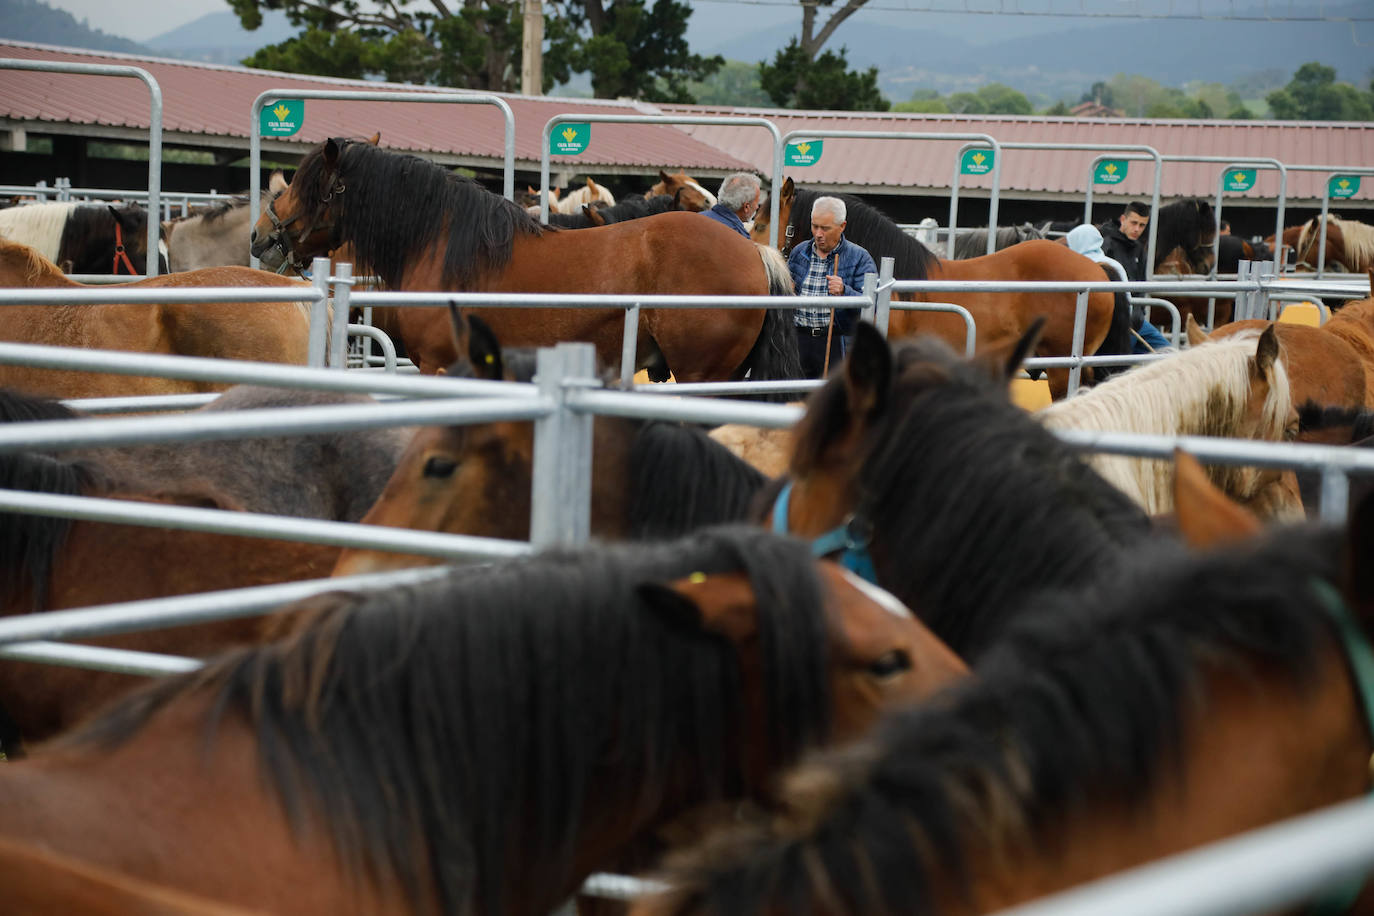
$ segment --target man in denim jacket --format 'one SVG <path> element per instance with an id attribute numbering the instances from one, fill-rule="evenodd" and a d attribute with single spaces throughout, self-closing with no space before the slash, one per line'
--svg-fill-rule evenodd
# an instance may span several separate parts
<path id="1" fill-rule="evenodd" d="M 858 295 L 862 292 L 864 274 L 878 272 L 869 251 L 843 238 L 847 212 L 844 200 L 824 195 L 814 201 L 811 216 L 812 238 L 794 248 L 787 263 L 799 296 Z M 794 317 L 803 372 L 808 377 L 820 377 L 826 368 L 826 340 L 830 341 L 828 368 L 834 370 L 843 360 L 860 311 L 856 308 L 834 309 L 820 307 L 796 309 Z M 830 327 L 833 315 L 834 327 Z"/>

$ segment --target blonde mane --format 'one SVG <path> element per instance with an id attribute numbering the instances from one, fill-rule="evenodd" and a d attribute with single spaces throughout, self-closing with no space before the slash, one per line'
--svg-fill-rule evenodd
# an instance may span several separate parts
<path id="1" fill-rule="evenodd" d="M 51 261 L 57 260 L 63 230 L 69 215 L 79 205 L 73 202 L 26 205 L 0 210 L 0 235 L 9 240 L 29 245 Z"/>
<path id="2" fill-rule="evenodd" d="M 1330 224 L 1340 231 L 1346 260 L 1344 266 L 1348 272 L 1360 273 L 1374 266 L 1374 226 L 1330 214 L 1327 218 Z M 1319 255 L 1315 253 L 1309 258 L 1304 257 L 1310 248 L 1320 240 L 1320 220 L 1316 216 L 1303 225 L 1296 248 L 1299 258 L 1315 269 Z M 1327 262 L 1326 266 L 1329 270 L 1333 266 Z M 1328 239 L 1331 233 L 1328 226 Z"/>
<path id="3" fill-rule="evenodd" d="M 74 285 L 58 267 L 33 247 L 0 237 L 0 286 L 58 286 Z"/>
<path id="4" fill-rule="evenodd" d="M 1194 435 L 1282 441 L 1292 409 L 1289 379 L 1281 359 L 1275 361 L 1269 376 L 1268 393 L 1256 429 L 1247 434 L 1251 377 L 1259 331 L 1251 331 L 1191 348 L 1175 356 L 1138 367 L 1073 398 L 1056 403 L 1035 415 L 1049 429 L 1127 432 L 1168 436 Z M 1173 462 L 1136 458 L 1104 453 L 1090 453 L 1090 465 L 1154 516 L 1173 511 Z M 1229 496 L 1243 502 L 1256 494 L 1261 476 L 1255 468 L 1215 465 L 1207 467 L 1210 479 Z"/>
<path id="5" fill-rule="evenodd" d="M 567 193 L 551 204 L 551 210 L 566 214 L 572 214 L 579 213 L 585 204 L 601 201 L 608 206 L 614 206 L 616 202 L 615 198 L 609 189 L 595 183 L 589 179 L 587 184 Z"/>

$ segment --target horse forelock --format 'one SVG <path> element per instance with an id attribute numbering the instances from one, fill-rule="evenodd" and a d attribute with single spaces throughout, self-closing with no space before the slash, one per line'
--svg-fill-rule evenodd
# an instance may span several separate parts
<path id="1" fill-rule="evenodd" d="M 666 875 L 677 905 L 656 912 L 702 912 L 701 900 L 722 916 L 779 908 L 782 912 L 939 912 L 942 899 L 978 902 L 978 887 L 1015 881 L 1021 863 L 1051 862 L 1073 854 L 1057 845 L 1069 824 L 1107 821 L 1106 810 L 1150 823 L 1152 793 L 1169 787 L 1185 766 L 1195 722 L 1208 715 L 1213 678 L 1279 678 L 1299 694 L 1313 682 L 1330 640 L 1328 620 L 1312 578 L 1336 579 L 1339 549 L 1332 533 L 1290 529 L 1259 544 L 1197 557 L 1161 541 L 1085 593 L 1058 593 L 1033 600 L 1034 610 L 979 663 L 979 674 L 930 701 L 894 712 L 882 721 L 865 744 L 817 754 L 789 780 L 781 799 L 782 813 L 717 836 L 705 849 L 679 856 Z"/>
<path id="2" fill-rule="evenodd" d="M 388 288 L 400 288 L 408 265 L 447 240 L 442 253 L 443 282 L 450 289 L 469 289 L 483 273 L 502 270 L 508 261 L 517 235 L 541 235 L 539 221 L 514 203 L 481 187 L 476 182 L 420 157 L 389 152 L 364 141 L 340 141 L 336 175 L 327 175 L 322 147 L 307 155 L 291 184 L 299 209 L 307 219 L 329 205 L 334 216 L 334 245 L 352 244 L 360 271 L 376 274 Z M 336 182 L 341 182 L 344 189 L 326 201 Z"/>
<path id="3" fill-rule="evenodd" d="M 894 276 L 900 279 L 927 279 L 930 271 L 938 262 L 938 257 L 921 243 L 904 232 L 896 223 L 871 205 L 851 195 L 836 195 L 846 202 L 846 221 L 845 238 L 873 253 L 894 258 Z M 794 242 L 799 243 L 811 237 L 810 221 L 812 205 L 817 197 L 826 196 L 818 192 L 796 187 L 789 222 L 795 233 Z"/>
<path id="4" fill-rule="evenodd" d="M 685 766 L 705 802 L 746 789 L 740 742 L 746 739 L 740 669 L 733 643 L 715 636 L 685 633 L 680 623 L 649 609 L 638 589 L 700 573 L 747 570 L 759 603 L 759 640 L 768 709 L 796 735 L 812 741 L 829 733 L 826 624 L 818 575 L 805 545 L 743 527 L 712 530 L 681 541 L 554 554 L 481 569 L 458 570 L 440 582 L 362 597 L 341 595 L 290 640 L 230 655 L 201 672 L 153 685 L 70 739 L 73 743 L 119 744 L 161 707 L 193 691 L 210 690 L 212 716 L 234 711 L 254 721 L 263 771 L 295 823 L 308 816 L 326 825 L 346 866 L 397 880 L 414 896 L 434 886 L 444 912 L 504 912 L 526 866 L 539 861 L 541 878 L 572 875 L 579 829 L 587 818 L 613 810 L 640 823 L 681 783 Z M 798 749 L 784 742 L 780 764 L 794 760 Z"/>

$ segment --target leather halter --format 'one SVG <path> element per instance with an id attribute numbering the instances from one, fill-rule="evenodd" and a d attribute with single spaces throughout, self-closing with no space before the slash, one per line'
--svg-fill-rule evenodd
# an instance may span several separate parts
<path id="1" fill-rule="evenodd" d="M 817 557 L 825 557 L 840 552 L 838 560 L 842 566 L 874 585 L 878 585 L 876 570 L 869 548 L 873 533 L 871 523 L 863 516 L 857 513 L 850 513 L 841 524 L 819 535 L 811 541 L 812 554 Z M 788 519 L 792 481 L 788 480 L 783 486 L 775 502 L 772 515 L 773 530 L 780 534 L 789 534 Z"/>
<path id="2" fill-rule="evenodd" d="M 794 246 L 794 241 L 796 233 L 796 229 L 789 216 L 789 220 L 785 229 L 784 238 L 785 243 L 780 250 L 784 256 L 789 255 Z"/>
<path id="3" fill-rule="evenodd" d="M 319 228 L 333 230 L 333 223 L 320 227 L 319 220 L 324 211 L 322 206 L 307 225 L 296 237 L 293 243 L 287 228 L 303 218 L 299 213 L 283 222 L 275 211 L 276 196 L 268 203 L 265 214 L 273 227 L 270 237 L 273 246 L 281 252 L 283 260 L 279 273 L 283 272 L 288 268 L 292 268 L 299 272 L 303 272 L 307 266 L 304 258 L 298 258 L 294 245 L 302 243 Z M 347 189 L 340 178 L 333 177 L 329 191 L 321 199 L 321 204 L 327 204 Z"/>
<path id="4" fill-rule="evenodd" d="M 126 252 L 122 234 L 122 224 L 115 220 L 115 243 L 112 268 L 112 274 L 116 275 L 120 273 L 121 262 L 127 269 L 129 274 L 136 276 L 139 272 L 134 267 Z"/>
<path id="5" fill-rule="evenodd" d="M 1356 693 L 1362 703 L 1368 734 L 1374 739 L 1374 647 L 1342 597 L 1330 583 L 1321 579 L 1314 579 L 1311 584 L 1324 609 L 1332 620 L 1337 638 L 1348 664 Z M 1365 878 L 1354 878 L 1330 889 L 1311 903 L 1305 912 L 1311 916 L 1337 916 L 1348 911 L 1360 896 L 1365 886 Z M 1374 799 L 1374 754 L 1369 761 L 1370 788 L 1367 794 Z"/>

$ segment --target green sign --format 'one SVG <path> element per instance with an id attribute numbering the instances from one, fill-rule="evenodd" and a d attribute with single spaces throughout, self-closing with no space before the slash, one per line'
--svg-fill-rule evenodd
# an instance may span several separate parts
<path id="1" fill-rule="evenodd" d="M 590 123 L 567 123 L 556 126 L 550 138 L 550 155 L 578 155 L 587 149 L 590 139 Z"/>
<path id="2" fill-rule="evenodd" d="M 1352 197 L 1358 192 L 1360 185 L 1360 175 L 1334 175 L 1329 180 L 1328 186 L 1329 190 L 1329 196 L 1334 199 L 1343 199 Z"/>
<path id="3" fill-rule="evenodd" d="M 1231 192 L 1244 192 L 1249 190 L 1254 186 L 1256 179 L 1256 169 L 1235 169 L 1229 171 L 1225 174 L 1224 185 L 1225 190 Z"/>
<path id="4" fill-rule="evenodd" d="M 980 175 L 990 172 L 994 164 L 994 153 L 990 150 L 975 149 L 965 151 L 962 157 L 960 168 L 961 174 Z"/>
<path id="5" fill-rule="evenodd" d="M 261 136 L 290 136 L 298 132 L 303 124 L 304 118 L 304 101 L 296 99 L 280 99 L 260 111 L 260 128 L 259 132 Z"/>
<path id="6" fill-rule="evenodd" d="M 1123 181 L 1127 174 L 1129 160 L 1101 160 L 1096 166 L 1093 178 L 1094 183 L 1108 185 L 1117 184 Z"/>
<path id="7" fill-rule="evenodd" d="M 785 152 L 785 164 L 792 166 L 810 166 L 816 164 L 821 158 L 823 151 L 823 140 L 804 140 L 787 144 Z"/>

